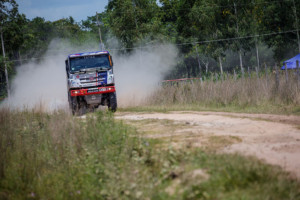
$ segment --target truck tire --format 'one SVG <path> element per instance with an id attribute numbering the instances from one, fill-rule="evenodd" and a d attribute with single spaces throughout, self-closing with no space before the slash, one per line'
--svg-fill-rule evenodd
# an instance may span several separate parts
<path id="1" fill-rule="evenodd" d="M 75 115 L 77 111 L 79 106 L 78 103 L 78 102 L 76 97 L 71 97 L 69 94 L 68 97 L 70 111 L 72 112 L 72 115 Z"/>
<path id="2" fill-rule="evenodd" d="M 86 103 L 82 101 L 82 102 L 79 103 L 78 109 L 76 114 L 79 116 L 81 116 L 87 113 L 87 104 Z"/>
<path id="3" fill-rule="evenodd" d="M 85 102 L 84 101 L 80 101 L 77 97 L 71 97 L 69 94 L 68 99 L 69 97 L 69 106 L 72 113 L 72 115 L 76 115 L 79 116 L 83 115 L 87 113 L 87 106 Z"/>
<path id="4" fill-rule="evenodd" d="M 108 99 L 108 109 L 113 112 L 116 112 L 117 108 L 117 102 L 116 93 L 114 92 L 115 93 L 110 93 Z"/>

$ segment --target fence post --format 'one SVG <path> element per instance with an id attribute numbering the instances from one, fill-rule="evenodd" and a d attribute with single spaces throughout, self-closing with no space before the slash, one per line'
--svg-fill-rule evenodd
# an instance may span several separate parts
<path id="1" fill-rule="evenodd" d="M 299 60 L 296 60 L 297 74 L 298 84 L 300 84 L 300 77 L 299 64 Z"/>
<path id="2" fill-rule="evenodd" d="M 276 70 L 275 78 L 275 82 L 276 90 L 280 89 L 279 88 L 279 77 L 278 72 L 277 63 L 275 63 L 275 72 Z"/>
<path id="3" fill-rule="evenodd" d="M 242 76 L 243 80 L 245 77 L 245 72 L 244 68 L 241 69 Z"/>
<path id="4" fill-rule="evenodd" d="M 249 65 L 248 67 L 248 76 L 249 80 L 251 77 Z"/>
<path id="5" fill-rule="evenodd" d="M 288 83 L 288 76 L 287 65 L 288 64 L 284 63 L 285 71 L 286 79 L 286 83 Z"/>
<path id="6" fill-rule="evenodd" d="M 258 67 L 255 67 L 256 71 L 257 79 L 259 79 L 259 74 Z"/>
<path id="7" fill-rule="evenodd" d="M 234 78 L 235 82 L 237 78 L 236 75 L 236 71 L 234 69 Z"/>
<path id="8" fill-rule="evenodd" d="M 268 82 L 268 75 L 267 64 L 265 62 L 265 73 L 266 79 Z"/>

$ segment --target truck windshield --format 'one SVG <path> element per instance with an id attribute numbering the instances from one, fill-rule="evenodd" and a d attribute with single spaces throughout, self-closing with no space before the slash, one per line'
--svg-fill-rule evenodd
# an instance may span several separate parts
<path id="1" fill-rule="evenodd" d="M 95 68 L 103 70 L 111 69 L 110 68 L 108 55 L 97 55 L 95 56 L 88 56 L 73 58 L 70 59 L 70 72 L 73 72 L 82 71 L 86 69 L 90 69 Z"/>

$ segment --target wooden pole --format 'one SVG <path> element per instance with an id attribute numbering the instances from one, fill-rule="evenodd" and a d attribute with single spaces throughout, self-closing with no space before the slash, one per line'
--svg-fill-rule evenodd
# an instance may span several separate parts
<path id="1" fill-rule="evenodd" d="M 196 50 L 197 56 L 197 58 L 199 70 L 200 81 L 202 85 L 202 77 L 201 68 L 200 57 L 198 51 L 197 44 L 195 43 Z"/>
<path id="2" fill-rule="evenodd" d="M 223 68 L 221 56 L 219 56 L 220 70 L 220 77 L 223 82 Z"/>
<path id="3" fill-rule="evenodd" d="M 298 84 L 300 84 L 300 75 L 299 64 L 299 60 L 297 60 L 296 63 L 297 70 L 297 74 Z"/>
<path id="4" fill-rule="evenodd" d="M 248 67 L 248 76 L 249 80 L 251 77 L 249 65 Z"/>
<path id="5" fill-rule="evenodd" d="M 257 63 L 258 73 L 260 69 L 258 68 L 260 68 L 260 64 L 259 55 L 258 45 L 257 36 L 255 41 L 256 51 L 256 55 Z"/>
<path id="6" fill-rule="evenodd" d="M 275 82 L 276 90 L 280 89 L 279 88 L 279 77 L 278 72 L 277 63 L 275 63 L 275 69 L 276 73 L 275 78 Z"/>
<path id="7" fill-rule="evenodd" d="M 285 70 L 286 82 L 287 84 L 288 82 L 288 78 L 289 80 L 288 74 L 287 65 L 288 64 L 284 63 Z"/>
<path id="8" fill-rule="evenodd" d="M 265 62 L 264 66 L 265 64 L 265 74 L 267 81 L 268 79 L 268 75 L 267 64 Z"/>
<path id="9" fill-rule="evenodd" d="M 234 78 L 235 82 L 237 79 L 236 75 L 236 71 L 234 69 Z"/>
<path id="10" fill-rule="evenodd" d="M 220 70 L 221 74 L 223 74 L 223 69 L 221 56 L 219 56 L 219 60 Z"/>

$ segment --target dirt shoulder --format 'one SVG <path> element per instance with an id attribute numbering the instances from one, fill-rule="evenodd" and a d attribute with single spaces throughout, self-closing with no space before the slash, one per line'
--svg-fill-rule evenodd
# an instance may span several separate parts
<path id="1" fill-rule="evenodd" d="M 116 113 L 116 118 L 124 120 L 125 122 L 136 126 L 138 130 L 144 133 L 144 137 L 159 138 L 167 141 L 176 146 L 185 145 L 210 149 L 214 149 L 222 152 L 231 153 L 240 153 L 244 155 L 256 156 L 257 158 L 261 159 L 270 164 L 281 166 L 285 170 L 296 176 L 300 179 L 300 116 L 286 116 L 280 115 L 258 114 L 227 113 L 221 112 L 183 112 L 157 113 Z"/>

